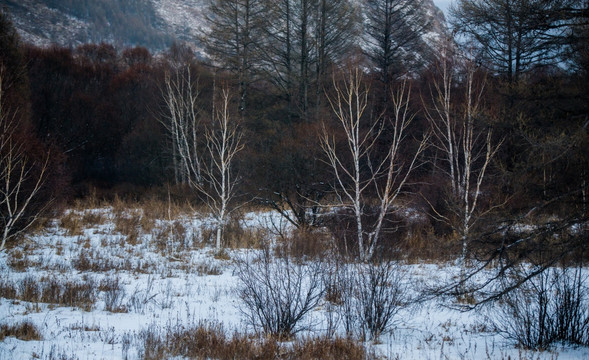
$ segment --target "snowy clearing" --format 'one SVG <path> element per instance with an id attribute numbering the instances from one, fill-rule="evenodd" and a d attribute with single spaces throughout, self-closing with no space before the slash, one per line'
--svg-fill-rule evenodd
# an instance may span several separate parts
<path id="1" fill-rule="evenodd" d="M 239 279 L 236 274 L 236 260 L 255 257 L 259 250 L 233 249 L 219 257 L 211 247 L 201 245 L 211 221 L 203 217 L 178 217 L 174 220 L 149 221 L 140 210 L 128 210 L 122 215 L 110 208 L 88 210 L 71 210 L 37 234 L 29 236 L 25 243 L 0 254 L 0 325 L 12 326 L 28 321 L 38 328 L 41 339 L 25 341 L 9 335 L 0 341 L 0 359 L 138 359 L 144 356 L 146 330 L 163 336 L 174 327 L 189 328 L 204 324 L 220 325 L 227 333 L 254 332 L 241 310 L 243 304 L 237 293 Z M 368 341 L 363 344 L 384 359 L 574 359 L 589 358 L 589 349 L 582 347 L 559 347 L 543 352 L 523 351 L 495 332 L 489 319 L 494 317 L 492 310 L 476 312 L 461 312 L 450 308 L 454 300 L 437 298 L 401 310 L 395 317 L 392 331 L 382 334 L 378 342 Z M 423 288 L 459 275 L 458 270 L 453 264 L 403 264 L 400 269 L 404 282 L 411 287 L 410 292 L 416 294 Z M 323 299 L 304 321 L 306 330 L 299 333 L 298 337 L 326 335 L 329 321 L 340 310 Z M 252 212 L 244 215 L 240 225 L 254 236 L 270 236 L 280 220 L 274 213 Z M 336 326 L 335 333 L 343 336 L 342 323 Z M 20 300 L 27 296 L 41 301 Z"/>

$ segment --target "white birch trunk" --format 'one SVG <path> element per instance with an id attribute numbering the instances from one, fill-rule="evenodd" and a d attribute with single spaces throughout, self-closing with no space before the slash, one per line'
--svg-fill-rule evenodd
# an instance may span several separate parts
<path id="1" fill-rule="evenodd" d="M 338 205 L 353 211 L 356 228 L 356 239 L 360 261 L 369 261 L 374 255 L 384 220 L 393 210 L 393 205 L 412 171 L 417 165 L 417 158 L 425 147 L 427 136 L 422 140 L 410 164 L 399 164 L 398 151 L 404 139 L 404 131 L 413 118 L 408 112 L 409 98 L 410 93 L 404 84 L 393 96 L 393 105 L 395 113 L 392 120 L 393 132 L 387 156 L 379 162 L 373 161 L 371 154 L 377 140 L 384 136 L 383 129 L 380 119 L 372 120 L 372 126 L 363 130 L 362 125 L 365 120 L 364 115 L 367 106 L 368 92 L 364 86 L 359 69 L 349 73 L 347 78 L 340 84 L 334 81 L 335 96 L 328 98 L 338 124 L 346 136 L 345 141 L 345 149 L 339 149 L 324 124 L 321 142 L 329 164 L 335 175 L 335 191 L 342 202 Z M 375 188 L 378 198 L 378 214 L 375 223 L 365 224 L 363 217 L 365 213 L 364 206 L 372 200 L 368 198 L 368 188 Z M 352 165 L 349 169 L 345 166 L 346 158 L 351 159 Z M 361 169 L 361 163 L 367 163 L 369 170 Z M 378 181 L 386 177 L 386 182 L 384 186 Z"/>

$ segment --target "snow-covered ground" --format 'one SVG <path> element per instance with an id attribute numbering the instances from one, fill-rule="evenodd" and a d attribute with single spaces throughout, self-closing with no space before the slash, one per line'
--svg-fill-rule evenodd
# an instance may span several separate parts
<path id="1" fill-rule="evenodd" d="M 210 220 L 202 217 L 179 216 L 174 220 L 147 220 L 140 210 L 130 210 L 121 216 L 110 207 L 90 210 L 71 210 L 60 220 L 55 220 L 39 233 L 29 236 L 22 245 L 0 254 L 0 292 L 11 287 L 22 293 L 29 282 L 45 289 L 64 283 L 87 285 L 96 300 L 86 306 L 68 306 L 65 298 L 61 304 L 25 301 L 0 293 L 0 326 L 18 324 L 28 320 L 40 330 L 41 340 L 24 341 L 8 336 L 0 344 L 0 359 L 140 359 L 144 345 L 142 334 L 147 330 L 162 334 L 176 326 L 190 327 L 199 324 L 221 324 L 226 331 L 252 331 L 240 309 L 241 301 L 235 292 L 240 283 L 235 271 L 235 260 L 251 256 L 258 250 L 228 250 L 226 256 L 215 256 L 213 249 L 200 243 L 210 227 Z M 436 298 L 403 310 L 397 315 L 394 330 L 381 336 L 378 343 L 366 341 L 365 345 L 388 359 L 589 359 L 589 348 L 558 347 L 546 352 L 524 351 L 494 332 L 489 321 L 490 312 L 461 312 L 450 308 L 453 300 Z M 458 274 L 457 268 L 450 264 L 406 264 L 400 268 L 415 293 L 430 283 L 439 283 Z M 255 236 L 269 236 L 284 223 L 273 213 L 251 212 L 242 217 L 241 226 Z M 319 305 L 306 320 L 314 326 L 306 335 L 325 335 L 326 306 Z"/>

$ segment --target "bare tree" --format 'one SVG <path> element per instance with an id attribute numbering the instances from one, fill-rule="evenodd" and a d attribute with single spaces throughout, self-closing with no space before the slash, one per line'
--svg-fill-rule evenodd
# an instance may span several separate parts
<path id="1" fill-rule="evenodd" d="M 208 52 L 217 63 L 237 76 L 239 84 L 239 113 L 246 111 L 248 90 L 254 79 L 259 56 L 258 46 L 262 36 L 262 27 L 264 16 L 268 15 L 267 4 L 262 0 L 211 0 L 207 13 L 205 17 L 209 28 L 202 40 L 205 44 Z"/>
<path id="2" fill-rule="evenodd" d="M 317 103 L 322 92 L 323 84 L 329 66 L 351 50 L 357 37 L 359 18 L 355 7 L 350 0 L 281 0 L 279 1 L 269 1 L 269 15 L 265 26 L 266 36 L 261 48 L 265 63 L 264 68 L 272 82 L 286 95 L 289 107 L 289 113 L 297 115 L 307 121 L 312 107 L 312 90 L 314 86 Z"/>
<path id="3" fill-rule="evenodd" d="M 229 215 L 234 208 L 229 207 L 236 194 L 235 188 L 238 179 L 234 176 L 233 169 L 235 157 L 244 147 L 242 140 L 243 134 L 236 125 L 230 115 L 229 109 L 230 103 L 230 94 L 228 89 L 223 89 L 221 95 L 221 104 L 216 107 L 212 125 L 206 132 L 206 146 L 209 157 L 203 168 L 203 183 L 197 186 L 206 199 L 206 203 L 217 223 L 216 236 L 216 247 L 218 251 L 221 247 L 222 235 Z"/>
<path id="4" fill-rule="evenodd" d="M 408 55 L 423 52 L 424 46 L 422 34 L 428 30 L 430 24 L 423 10 L 424 6 L 424 0 L 368 0 L 366 8 L 366 31 L 368 47 L 367 52 L 369 57 L 376 67 L 380 75 L 380 79 L 386 87 L 386 93 L 394 74 L 399 74 L 408 61 Z"/>
<path id="5" fill-rule="evenodd" d="M 162 93 L 165 104 L 164 116 L 160 121 L 166 128 L 171 138 L 173 163 L 176 182 L 196 186 L 202 182 L 202 166 L 199 154 L 198 140 L 200 135 L 200 117 L 197 101 L 199 94 L 198 83 L 197 79 L 193 79 L 192 71 L 189 64 L 174 71 L 174 73 L 166 73 Z"/>
<path id="6" fill-rule="evenodd" d="M 475 78 L 476 69 L 468 60 L 465 69 L 465 85 L 464 104 L 461 109 L 457 109 L 453 103 L 454 71 L 450 58 L 450 48 L 446 47 L 442 53 L 439 68 L 440 78 L 434 81 L 431 95 L 434 105 L 430 108 L 426 107 L 426 115 L 432 127 L 432 145 L 445 156 L 444 164 L 439 167 L 446 175 L 451 185 L 450 209 L 458 220 L 458 225 L 449 217 L 434 210 L 439 219 L 444 221 L 455 228 L 459 234 L 462 246 L 460 261 L 464 270 L 464 265 L 467 257 L 468 243 L 471 230 L 481 215 L 479 202 L 481 198 L 481 189 L 486 178 L 487 171 L 503 140 L 493 141 L 492 130 L 488 128 L 482 128 L 480 123 L 484 121 L 483 96 L 485 88 L 485 79 L 477 82 Z"/>
<path id="7" fill-rule="evenodd" d="M 392 133 L 388 134 L 384 131 L 384 122 L 378 119 L 368 126 L 363 126 L 367 120 L 365 114 L 368 103 L 368 90 L 363 83 L 361 71 L 357 69 L 351 71 L 341 84 L 334 79 L 335 95 L 328 98 L 338 124 L 345 135 L 343 150 L 339 147 L 325 125 L 321 141 L 323 149 L 327 157 L 327 162 L 335 174 L 335 189 L 338 197 L 342 202 L 338 205 L 352 210 L 357 228 L 356 237 L 360 259 L 365 262 L 372 258 L 380 235 L 385 217 L 394 211 L 393 205 L 404 188 L 411 173 L 419 164 L 418 157 L 425 148 L 428 136 L 424 136 L 413 155 L 406 164 L 400 160 L 400 148 L 406 141 L 406 130 L 413 120 L 413 116 L 409 114 L 409 102 L 410 92 L 409 85 L 403 83 L 396 92 L 392 94 L 393 114 L 390 120 Z M 376 220 L 371 224 L 367 224 L 364 218 L 370 193 L 376 194 L 377 200 Z M 389 141 L 385 156 L 379 161 L 374 153 L 377 142 L 385 138 Z"/>
<path id="8" fill-rule="evenodd" d="M 539 65 L 558 63 L 561 59 L 562 51 L 570 33 L 571 19 L 582 18 L 583 6 L 581 1 L 575 0 L 554 0 L 550 1 L 540 0 L 457 0 L 450 9 L 451 21 L 456 31 L 465 36 L 467 41 L 473 41 L 480 51 L 480 56 L 497 72 L 506 76 L 508 81 L 518 81 L 521 74 Z"/>
<path id="9" fill-rule="evenodd" d="M 29 228 L 39 216 L 40 211 L 30 211 L 32 202 L 41 190 L 47 177 L 49 158 L 49 153 L 40 165 L 30 161 L 25 152 L 24 145 L 15 138 L 16 132 L 15 113 L 6 109 L 3 97 L 4 86 L 3 81 L 4 70 L 1 66 L 0 71 L 0 213 L 1 235 L 0 252 L 4 249 L 6 242 L 21 234 Z"/>

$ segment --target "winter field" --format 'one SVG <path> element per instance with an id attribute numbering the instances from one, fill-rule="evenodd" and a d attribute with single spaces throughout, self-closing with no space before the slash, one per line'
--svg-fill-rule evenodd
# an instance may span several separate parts
<path id="1" fill-rule="evenodd" d="M 278 249 L 281 236 L 289 232 L 289 228 L 276 213 L 263 211 L 246 212 L 231 223 L 232 247 L 220 253 L 211 247 L 213 236 L 210 219 L 171 208 L 130 208 L 116 203 L 109 205 L 98 204 L 93 208 L 75 207 L 26 236 L 26 240 L 0 254 L 0 359 L 114 359 L 215 358 L 267 358 L 476 359 L 589 359 L 589 348 L 561 345 L 539 352 L 518 348 L 513 340 L 499 333 L 496 328 L 499 316 L 494 306 L 482 307 L 476 311 L 462 312 L 456 309 L 457 298 L 421 297 L 424 290 L 457 277 L 460 270 L 452 263 L 404 263 L 394 267 L 393 284 L 403 289 L 402 305 L 394 304 L 391 322 L 377 339 L 366 340 L 367 334 L 352 329 L 353 340 L 346 340 L 346 326 L 363 327 L 346 306 L 354 303 L 336 298 L 328 289 L 331 277 L 326 275 L 332 267 L 329 255 L 321 260 L 305 258 L 294 260 L 286 275 L 278 270 L 276 286 L 289 282 L 291 271 L 302 271 L 303 277 L 297 288 L 308 291 L 315 284 L 309 269 L 321 266 L 316 300 L 293 329 L 295 336 L 277 341 L 263 335 L 243 300 L 245 281 L 255 279 L 250 267 L 263 262 L 262 242 L 271 238 L 270 262 L 284 263 Z M 348 275 L 361 267 L 340 264 Z M 234 352 L 230 355 L 212 352 L 215 347 Z M 323 355 L 326 347 L 332 349 L 331 355 Z"/>

